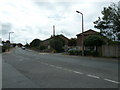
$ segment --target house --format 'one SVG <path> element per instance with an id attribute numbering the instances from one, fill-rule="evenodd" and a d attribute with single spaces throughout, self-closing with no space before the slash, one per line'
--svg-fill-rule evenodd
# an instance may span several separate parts
<path id="1" fill-rule="evenodd" d="M 64 40 L 65 42 L 65 46 L 69 45 L 68 44 L 69 39 L 63 35 L 61 33 L 60 35 L 52 36 L 49 38 L 43 41 L 42 40 L 42 45 L 46 46 L 46 48 L 47 46 L 49 50 L 50 48 L 50 43 L 49 43 L 52 38 L 53 40 L 53 37 L 57 37 L 56 36 Z"/>
<path id="2" fill-rule="evenodd" d="M 87 36 L 91 35 L 95 35 L 100 33 L 98 32 L 97 32 L 91 29 L 88 30 L 82 33 L 76 35 L 77 37 L 77 48 L 81 50 L 82 50 L 82 37 L 83 39 L 84 40 Z M 82 36 L 83 34 L 83 37 Z"/>
<path id="3" fill-rule="evenodd" d="M 69 39 L 63 35 L 61 34 L 57 36 L 59 37 L 65 41 L 65 45 L 69 45 L 68 44 Z"/>
<path id="4" fill-rule="evenodd" d="M 22 47 L 23 45 L 20 43 L 16 44 L 18 47 Z"/>

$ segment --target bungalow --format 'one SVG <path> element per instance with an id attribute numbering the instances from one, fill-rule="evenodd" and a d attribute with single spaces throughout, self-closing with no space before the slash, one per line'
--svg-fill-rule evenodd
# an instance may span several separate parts
<path id="1" fill-rule="evenodd" d="M 42 42 L 43 45 L 47 47 L 48 47 L 49 50 L 50 48 L 50 43 L 49 45 L 50 40 L 54 37 L 52 35 L 51 37 L 43 41 Z M 65 42 L 65 48 L 68 44 L 69 39 L 63 35 L 62 34 L 60 35 L 55 35 L 57 36 L 64 40 Z"/>
<path id="2" fill-rule="evenodd" d="M 89 35 L 95 35 L 98 34 L 99 32 L 97 32 L 91 29 L 88 30 L 82 33 L 76 35 L 77 36 L 77 47 L 78 49 L 82 50 L 82 40 L 84 40 L 87 36 L 89 36 Z M 82 35 L 84 36 L 82 37 Z M 82 39 L 83 38 L 83 39 Z"/>

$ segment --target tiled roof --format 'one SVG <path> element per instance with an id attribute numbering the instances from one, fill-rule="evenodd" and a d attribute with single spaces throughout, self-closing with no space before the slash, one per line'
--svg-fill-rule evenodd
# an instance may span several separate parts
<path id="1" fill-rule="evenodd" d="M 78 36 L 84 34 L 84 35 L 88 35 L 98 33 L 100 33 L 91 29 L 88 30 L 82 33 L 75 35 Z"/>

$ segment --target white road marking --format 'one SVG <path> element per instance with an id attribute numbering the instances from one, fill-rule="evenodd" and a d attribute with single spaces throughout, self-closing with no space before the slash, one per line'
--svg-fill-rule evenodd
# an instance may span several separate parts
<path id="1" fill-rule="evenodd" d="M 73 71 L 72 70 L 65 68 L 63 68 L 63 70 L 69 71 Z"/>
<path id="2" fill-rule="evenodd" d="M 55 66 L 57 67 L 55 68 L 62 69 L 62 67 Z"/>
<path id="3" fill-rule="evenodd" d="M 49 66 L 53 67 L 64 70 L 76 73 L 77 74 L 84 74 L 81 72 L 75 71 L 65 68 L 57 66 L 50 64 L 38 61 L 39 62 L 45 65 L 49 65 Z M 103 79 L 103 80 L 111 82 L 118 84 L 120 83 L 120 82 L 108 79 Z M 88 74 L 88 75 L 86 76 L 95 78 L 99 79 L 100 77 L 93 75 Z M 22 60 L 21 59 L 21 61 L 22 61 Z"/>
<path id="4" fill-rule="evenodd" d="M 68 69 L 64 68 L 62 69 L 68 71 L 73 72 L 79 74 L 84 74 L 81 72 L 75 71 Z"/>
<path id="5" fill-rule="evenodd" d="M 87 76 L 95 78 L 100 78 L 100 77 L 93 75 L 88 74 Z"/>
<path id="6" fill-rule="evenodd" d="M 40 53 L 38 54 L 45 55 L 49 53 L 47 53 Z"/>
<path id="7" fill-rule="evenodd" d="M 76 71 L 72 71 L 75 73 L 79 74 L 83 74 L 83 73 Z"/>
<path id="8" fill-rule="evenodd" d="M 103 79 L 110 82 L 112 82 L 118 84 L 120 83 L 120 82 L 111 80 L 109 79 Z"/>
<path id="9" fill-rule="evenodd" d="M 73 72 L 73 70 L 67 69 L 67 71 Z"/>
<path id="10" fill-rule="evenodd" d="M 55 67 L 55 65 L 51 65 L 49 66 Z"/>

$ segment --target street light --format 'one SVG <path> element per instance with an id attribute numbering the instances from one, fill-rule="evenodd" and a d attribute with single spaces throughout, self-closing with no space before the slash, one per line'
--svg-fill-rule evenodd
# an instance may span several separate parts
<path id="1" fill-rule="evenodd" d="M 9 32 L 9 42 L 10 40 L 10 34 L 15 32 Z"/>
<path id="2" fill-rule="evenodd" d="M 82 13 L 78 11 L 76 11 L 76 12 L 81 14 L 82 16 L 82 56 L 84 56 L 84 37 L 83 33 L 84 31 L 83 18 L 83 13 Z"/>

